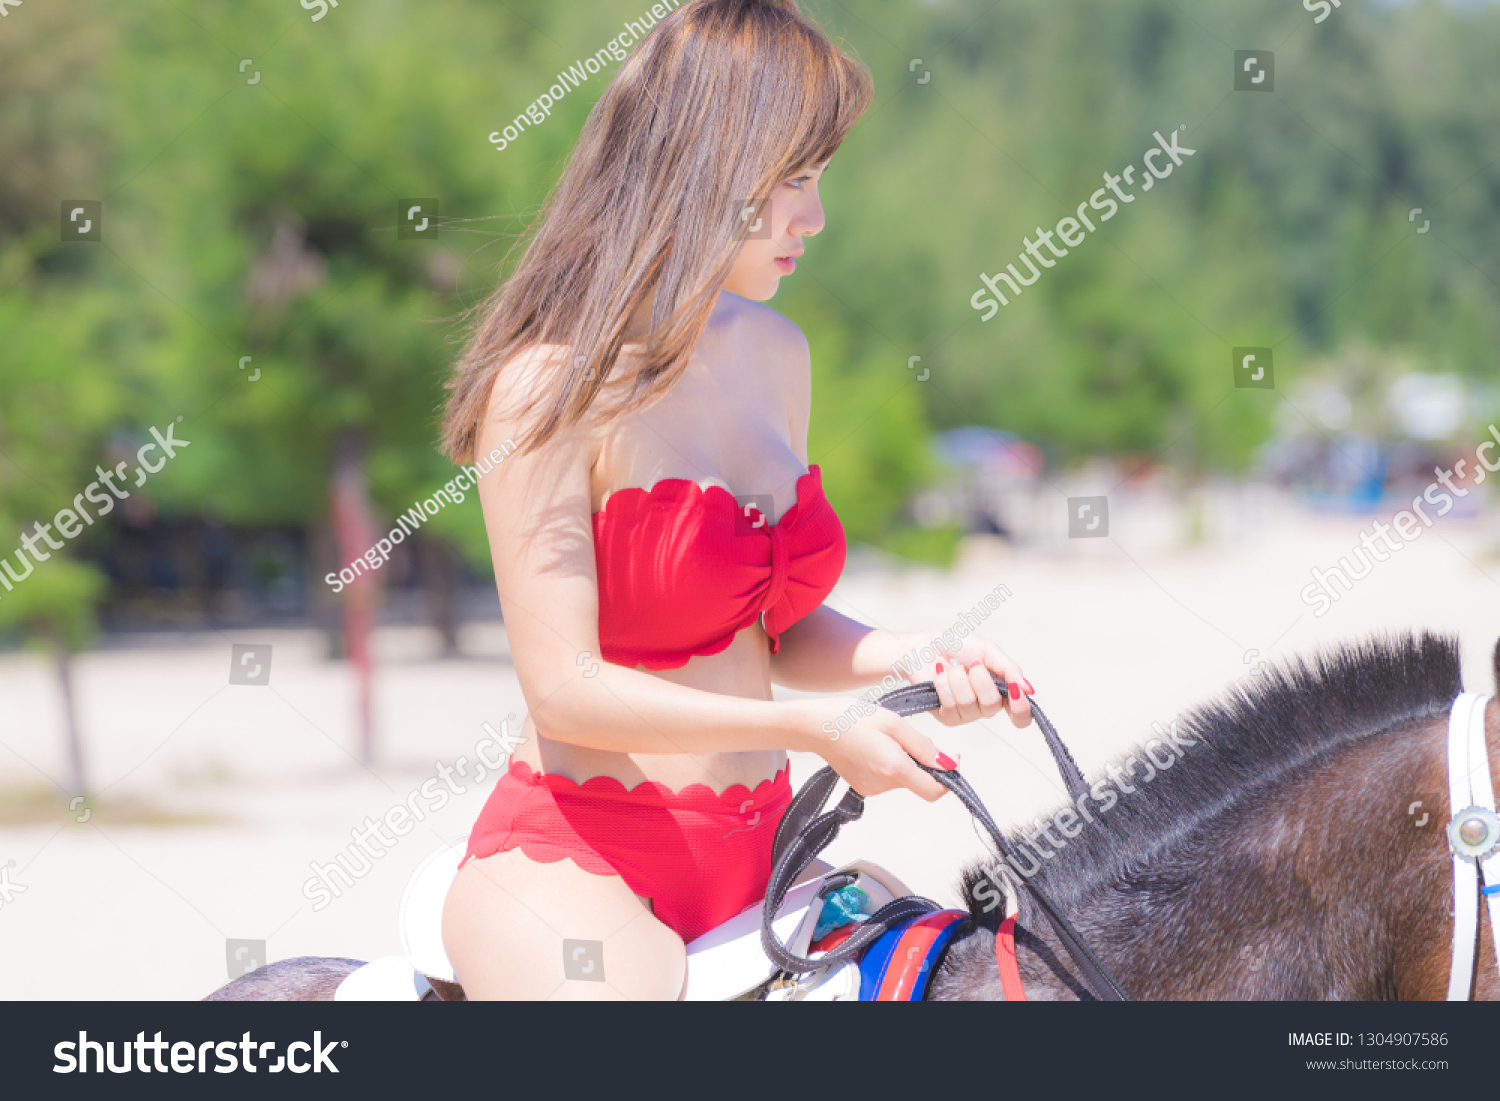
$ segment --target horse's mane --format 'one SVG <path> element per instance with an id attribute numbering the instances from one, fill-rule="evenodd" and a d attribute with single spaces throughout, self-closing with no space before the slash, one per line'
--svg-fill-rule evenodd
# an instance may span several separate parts
<path id="1" fill-rule="evenodd" d="M 1118 791 L 1119 801 L 1104 814 L 1093 802 L 1095 824 L 1087 825 L 1031 878 L 1066 911 L 1094 886 L 1121 881 L 1162 855 L 1196 827 L 1258 791 L 1305 771 L 1342 747 L 1377 732 L 1412 725 L 1447 711 L 1462 687 L 1458 638 L 1424 633 L 1418 636 L 1375 637 L 1268 668 L 1263 676 L 1241 680 L 1216 699 L 1200 705 L 1177 719 L 1179 734 L 1197 743 L 1184 748 L 1174 765 L 1128 795 Z M 989 891 L 975 892 L 985 878 L 982 864 L 973 864 L 964 871 L 961 886 L 973 920 L 993 930 L 1004 912 Z M 1006 836 L 1019 859 L 1037 860 L 1017 830 Z M 1091 774 L 1090 781 L 1108 780 L 1103 771 Z M 1140 755 L 1138 749 L 1114 763 Z"/>

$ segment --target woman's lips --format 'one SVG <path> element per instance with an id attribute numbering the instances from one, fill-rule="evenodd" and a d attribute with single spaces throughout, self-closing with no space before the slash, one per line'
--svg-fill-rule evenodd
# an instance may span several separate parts
<path id="1" fill-rule="evenodd" d="M 795 257 L 779 257 L 775 258 L 774 262 L 782 274 L 790 274 L 795 271 L 796 265 Z"/>

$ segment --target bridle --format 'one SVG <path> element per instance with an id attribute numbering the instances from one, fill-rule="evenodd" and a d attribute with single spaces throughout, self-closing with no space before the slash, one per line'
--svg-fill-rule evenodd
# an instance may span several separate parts
<path id="1" fill-rule="evenodd" d="M 830 766 L 816 772 L 796 795 L 781 819 L 773 844 L 772 871 L 762 912 L 762 944 L 767 956 L 788 974 L 817 971 L 855 958 L 873 989 L 904 1000 L 920 1000 L 943 952 L 968 913 L 941 909 L 929 899 L 912 895 L 899 898 L 876 911 L 845 940 L 815 960 L 795 955 L 781 941 L 771 925 L 788 890 L 814 858 L 833 841 L 844 824 L 861 818 L 865 799 L 851 787 L 831 811 L 820 813 L 839 778 Z M 1130 997 L 1042 889 L 1025 876 L 1020 885 L 1029 892 L 1097 997 L 1110 1001 L 1130 1001 Z M 958 772 L 926 767 L 917 765 L 953 792 L 988 833 L 1002 861 L 1014 865 L 1011 849 L 996 823 L 968 782 Z M 1088 791 L 1087 782 L 1053 726 L 1032 699 L 1032 715 L 1044 735 L 1072 799 Z M 1007 1000 L 1024 999 L 1014 952 L 1014 915 L 1007 915 L 996 938 L 997 964 Z M 925 683 L 898 689 L 879 698 L 878 705 L 905 717 L 940 707 L 935 686 Z M 995 676 L 996 688 L 1008 699 L 1007 683 Z"/>
<path id="2" fill-rule="evenodd" d="M 1497 816 L 1486 741 L 1485 713 L 1492 696 L 1464 692 L 1455 699 L 1449 716 L 1448 765 L 1452 817 L 1446 831 L 1453 862 L 1454 884 L 1454 937 L 1447 1000 L 1468 1001 L 1477 978 L 1479 931 L 1479 901 L 1482 896 L 1487 902 L 1493 943 L 1500 967 L 1500 820 Z"/>
<path id="3" fill-rule="evenodd" d="M 778 827 L 773 845 L 773 870 L 763 910 L 762 943 L 767 955 L 787 974 L 815 971 L 855 958 L 877 998 L 921 999 L 946 947 L 968 915 L 961 911 L 943 910 L 925 897 L 904 895 L 879 910 L 834 948 L 815 960 L 793 955 L 780 940 L 770 925 L 791 885 L 847 822 L 860 819 L 865 799 L 852 789 L 828 813 L 820 813 L 839 777 L 827 766 L 816 773 L 797 794 Z M 1449 715 L 1448 762 L 1451 817 L 1446 830 L 1454 874 L 1454 934 L 1447 1000 L 1469 1000 L 1477 978 L 1480 898 L 1487 903 L 1492 939 L 1500 969 L 1500 821 L 1490 774 L 1485 715 L 1491 696 L 1462 692 L 1454 701 Z M 1098 997 L 1104 1000 L 1132 1000 L 1044 892 L 1026 876 L 1020 879 Z M 1011 849 L 982 802 L 960 773 L 917 765 L 951 790 L 988 832 L 1002 861 L 1011 862 Z M 1015 913 L 1007 913 L 996 935 L 997 964 L 1006 1000 L 1025 1000 L 1014 945 Z M 1072 798 L 1088 790 L 1085 779 L 1050 721 L 1033 699 L 1030 706 Z M 941 705 L 934 685 L 920 684 L 893 691 L 876 701 L 903 717 L 937 709 Z M 997 689 L 1008 698 L 1007 684 L 996 676 Z"/>

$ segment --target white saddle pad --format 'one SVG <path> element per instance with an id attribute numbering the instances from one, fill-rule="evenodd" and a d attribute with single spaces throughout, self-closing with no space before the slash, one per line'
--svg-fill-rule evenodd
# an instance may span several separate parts
<path id="1" fill-rule="evenodd" d="M 334 1001 L 418 1001 L 431 988 L 425 977 L 414 969 L 405 956 L 387 956 L 366 964 L 346 977 L 335 991 Z"/>
<path id="2" fill-rule="evenodd" d="M 468 836 L 464 835 L 432 853 L 413 871 L 401 899 L 398 922 L 399 940 L 410 964 L 417 972 L 453 983 L 456 978 L 446 955 L 441 933 L 441 918 L 444 902 L 457 872 L 459 863 L 467 849 Z"/>
<path id="3" fill-rule="evenodd" d="M 337 990 L 334 1000 L 418 1000 L 430 985 L 424 976 L 457 982 L 441 938 L 442 907 L 467 845 L 467 836 L 457 838 L 432 853 L 414 870 L 402 896 L 397 928 L 404 955 L 379 958 L 348 976 Z M 760 945 L 761 903 L 757 903 L 686 945 L 689 972 L 684 1000 L 727 1000 L 761 984 L 776 968 Z M 780 938 L 797 954 L 806 955 L 820 907 L 812 907 L 825 876 L 835 871 L 830 865 L 816 859 L 789 893 L 772 925 Z M 859 860 L 838 870 L 859 873 L 859 885 L 871 895 L 872 909 L 910 892 L 893 874 L 869 862 Z M 848 997 L 849 970 L 842 968 L 818 986 L 822 995 L 804 992 L 774 998 Z"/>

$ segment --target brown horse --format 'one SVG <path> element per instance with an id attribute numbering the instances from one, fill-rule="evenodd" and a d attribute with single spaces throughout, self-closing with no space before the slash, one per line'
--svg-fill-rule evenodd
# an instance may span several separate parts
<path id="1" fill-rule="evenodd" d="M 1461 685 L 1457 640 L 1424 635 L 1348 647 L 1285 667 L 1188 714 L 1177 726 L 1182 758 L 1119 798 L 1045 859 L 1032 858 L 1036 881 L 1135 999 L 1443 999 L 1454 937 L 1452 869 L 1447 842 L 1447 712 Z M 994 938 L 1003 913 L 997 869 L 976 864 L 962 878 L 970 917 L 938 965 L 927 996 L 931 1000 L 1001 999 Z M 1028 998 L 1039 1000 L 1090 998 L 1090 993 L 1027 892 L 1021 892 L 1016 945 Z M 226 984 L 208 1000 L 326 1000 L 360 961 L 305 957 L 273 964 Z M 1482 921 L 1474 998 L 1500 999 L 1488 922 Z M 1500 744 L 1500 716 L 1493 702 L 1486 717 L 1491 760 Z M 1019 833 L 1009 839 L 1013 852 L 1031 852 Z"/>
<path id="2" fill-rule="evenodd" d="M 1125 797 L 1040 866 L 1034 877 L 1129 994 L 1139 1000 L 1193 999 L 1348 1000 L 1434 1000 L 1446 996 L 1454 933 L 1453 875 L 1445 828 L 1448 821 L 1447 732 L 1449 707 L 1462 688 L 1457 640 L 1426 635 L 1344 648 L 1285 668 L 1189 714 L 1179 726 L 1193 742 L 1171 769 Z M 962 878 L 971 918 L 934 973 L 930 1000 L 1001 999 L 994 938 L 1004 907 L 996 903 L 995 869 L 975 866 Z M 1026 994 L 1037 1001 L 1092 997 L 1027 892 L 1021 892 L 1016 944 Z M 1495 950 L 1488 921 L 1482 919 L 1473 998 L 1500 999 Z M 1486 713 L 1486 742 L 1491 763 L 1500 755 L 1500 713 L 1492 700 Z M 1500 681 L 1499 646 L 1493 662 Z"/>

